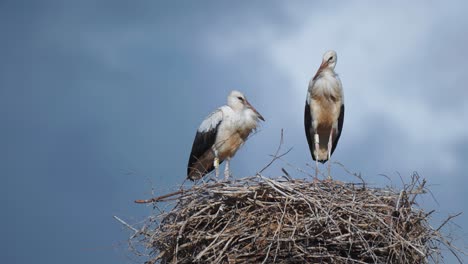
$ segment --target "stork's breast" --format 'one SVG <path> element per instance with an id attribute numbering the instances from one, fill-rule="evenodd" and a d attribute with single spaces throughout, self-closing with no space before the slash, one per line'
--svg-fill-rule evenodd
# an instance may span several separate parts
<path id="1" fill-rule="evenodd" d="M 312 99 L 311 109 L 313 118 L 317 126 L 331 127 L 335 124 L 339 117 L 341 106 L 341 99 L 331 96 L 327 97 L 323 96 L 314 96 Z"/>
<path id="2" fill-rule="evenodd" d="M 221 161 L 227 157 L 233 157 L 237 151 L 244 143 L 247 139 L 249 135 L 256 126 L 256 119 L 249 115 L 241 115 L 237 116 L 233 116 L 225 122 L 221 124 L 219 128 L 217 137 L 215 147 L 218 150 Z"/>
<path id="3" fill-rule="evenodd" d="M 240 133 L 235 132 L 231 134 L 224 137 L 220 138 L 217 143 L 216 146 L 219 152 L 219 155 L 223 161 L 226 157 L 230 157 L 234 156 L 236 152 L 244 142 L 244 139 Z"/>

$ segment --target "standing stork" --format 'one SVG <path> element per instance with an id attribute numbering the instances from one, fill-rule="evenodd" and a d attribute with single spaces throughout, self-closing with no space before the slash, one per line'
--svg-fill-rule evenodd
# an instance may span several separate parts
<path id="1" fill-rule="evenodd" d="M 324 163 L 328 160 L 328 177 L 330 180 L 330 159 L 336 147 L 341 134 L 344 118 L 344 99 L 342 85 L 338 76 L 334 70 L 337 60 L 337 55 L 335 51 L 331 50 L 325 53 L 321 64 L 316 74 L 309 82 L 308 90 L 305 107 L 305 118 L 304 116 L 305 131 L 311 154 L 316 163 L 316 178 L 318 175 L 318 162 Z"/>
<path id="2" fill-rule="evenodd" d="M 231 91 L 227 98 L 227 105 L 221 107 L 214 111 L 202 122 L 197 131 L 193 144 L 188 163 L 187 174 L 188 179 L 193 180 L 199 179 L 214 169 L 217 179 L 219 174 L 219 164 L 226 160 L 224 174 L 226 181 L 230 175 L 229 167 L 230 159 L 234 156 L 236 152 L 245 142 L 250 134 L 257 126 L 258 119 L 264 121 L 264 119 L 248 101 L 244 95 L 238 91 Z"/>

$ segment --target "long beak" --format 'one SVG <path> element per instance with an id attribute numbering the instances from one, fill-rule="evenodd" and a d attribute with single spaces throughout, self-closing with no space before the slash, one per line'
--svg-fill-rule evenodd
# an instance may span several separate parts
<path id="1" fill-rule="evenodd" d="M 328 61 L 322 61 L 322 62 L 319 68 L 320 71 L 327 67 L 328 65 Z"/>
<path id="2" fill-rule="evenodd" d="M 246 103 L 248 107 L 249 108 L 256 113 L 256 114 L 260 120 L 265 121 L 265 120 L 261 114 L 246 100 Z"/>
<path id="3" fill-rule="evenodd" d="M 328 67 L 328 61 L 322 61 L 322 62 L 313 79 L 315 80 L 319 75 L 322 71 L 324 69 L 327 67 Z"/>

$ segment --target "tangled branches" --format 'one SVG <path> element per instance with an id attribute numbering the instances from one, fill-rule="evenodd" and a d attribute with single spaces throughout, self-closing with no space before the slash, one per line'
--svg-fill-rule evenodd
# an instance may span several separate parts
<path id="1" fill-rule="evenodd" d="M 191 188 L 140 202 L 151 202 L 156 206 L 160 202 L 175 201 L 176 205 L 169 212 L 160 212 L 148 218 L 142 227 L 135 231 L 131 241 L 138 244 L 143 244 L 150 252 L 148 263 L 308 263 L 416 263 L 439 262 L 441 245 L 445 245 L 457 255 L 452 246 L 439 232 L 440 228 L 433 228 L 427 223 L 431 212 L 425 212 L 417 207 L 415 200 L 416 196 L 424 192 L 425 182 L 416 177 L 401 190 L 369 188 L 362 184 L 348 184 L 332 181 L 311 181 L 287 179 L 270 179 L 259 175 L 252 177 L 240 179 L 229 182 L 207 183 L 196 185 Z"/>

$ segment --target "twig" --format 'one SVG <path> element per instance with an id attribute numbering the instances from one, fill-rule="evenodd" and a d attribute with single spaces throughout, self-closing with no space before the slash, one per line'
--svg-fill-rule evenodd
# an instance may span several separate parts
<path id="1" fill-rule="evenodd" d="M 118 217 L 117 216 L 113 216 L 114 220 L 115 219 L 125 226 L 131 230 L 136 234 L 137 233 L 139 233 L 139 231 L 133 227 L 131 226 L 127 223 Z"/>
<path id="2" fill-rule="evenodd" d="M 437 231 L 438 231 L 444 226 L 452 219 L 461 215 L 464 212 L 460 212 L 454 215 L 449 216 L 436 230 Z"/>
<path id="3" fill-rule="evenodd" d="M 281 129 L 281 131 L 280 142 L 278 147 L 274 155 L 272 155 L 273 159 L 264 167 L 257 173 L 260 174 L 269 167 L 278 159 L 284 156 L 289 153 L 292 149 L 292 148 L 289 149 L 284 153 L 280 155 L 278 155 L 280 151 L 283 144 L 283 129 Z"/>
<path id="4" fill-rule="evenodd" d="M 170 197 L 185 193 L 183 189 L 181 190 L 164 195 L 163 195 L 149 199 L 145 200 L 136 200 L 133 202 L 138 203 L 151 203 L 161 201 L 169 197 Z"/>

